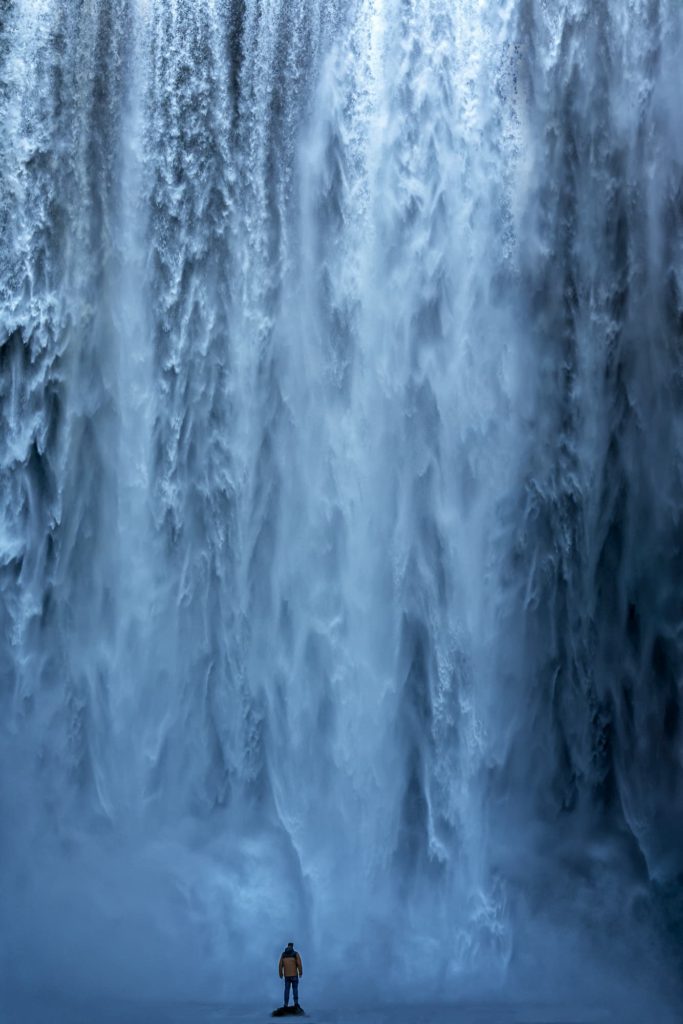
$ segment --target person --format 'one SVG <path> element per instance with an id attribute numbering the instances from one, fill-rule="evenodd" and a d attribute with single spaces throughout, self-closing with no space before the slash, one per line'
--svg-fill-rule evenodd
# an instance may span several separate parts
<path id="1" fill-rule="evenodd" d="M 289 1003 L 290 986 L 293 990 L 294 1004 L 295 1009 L 299 1007 L 298 992 L 298 982 L 303 972 L 301 959 L 300 955 L 294 948 L 293 942 L 289 942 L 282 954 L 279 961 L 279 977 L 285 981 L 284 1000 L 284 1006 L 287 1007 Z"/>

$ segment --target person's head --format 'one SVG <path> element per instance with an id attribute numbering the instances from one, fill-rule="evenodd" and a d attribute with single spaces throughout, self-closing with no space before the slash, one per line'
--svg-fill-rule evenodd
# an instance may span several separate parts
<path id="1" fill-rule="evenodd" d="M 294 944 L 291 940 L 287 945 L 287 948 L 293 948 Z"/>

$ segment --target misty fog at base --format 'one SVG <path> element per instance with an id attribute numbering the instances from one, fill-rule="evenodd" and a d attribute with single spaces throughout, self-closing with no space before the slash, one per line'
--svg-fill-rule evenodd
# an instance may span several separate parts
<path id="1" fill-rule="evenodd" d="M 6 991 L 278 1002 L 277 957 L 291 938 L 304 957 L 302 1001 L 347 999 L 434 1000 L 501 992 L 646 1008 L 655 1024 L 674 1006 L 683 945 L 683 726 L 680 717 L 683 653 L 683 5 L 675 0 L 0 0 L 0 982 Z"/>

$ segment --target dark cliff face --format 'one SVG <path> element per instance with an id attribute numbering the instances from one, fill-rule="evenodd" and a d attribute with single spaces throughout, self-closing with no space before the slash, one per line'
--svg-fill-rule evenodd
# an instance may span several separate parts
<path id="1" fill-rule="evenodd" d="M 656 882 L 680 880 L 683 854 L 679 839 L 683 795 L 681 785 L 679 588 L 681 493 L 679 462 L 681 346 L 681 147 L 675 136 L 674 53 L 681 40 L 663 7 L 646 4 L 626 27 L 619 12 L 605 4 L 598 12 L 577 7 L 558 40 L 557 65 L 551 76 L 527 60 L 522 76 L 536 133 L 535 147 L 547 170 L 535 193 L 529 235 L 522 240 L 524 287 L 529 299 L 529 325 L 537 360 L 543 442 L 530 455 L 516 556 L 533 565 L 529 585 L 533 598 L 523 615 L 533 637 L 523 653 L 553 741 L 554 763 L 549 779 L 556 805 L 566 813 L 589 812 L 594 823 L 619 835 L 641 877 Z M 526 48 L 539 23 L 528 10 L 521 22 L 520 46 Z M 637 97 L 628 95 L 638 80 Z"/>
<path id="2" fill-rule="evenodd" d="M 467 979 L 514 977 L 541 959 L 549 970 L 602 957 L 617 933 L 616 962 L 650 948 L 665 967 L 680 954 L 683 833 L 681 682 L 683 228 L 682 9 L 676 2 L 449 3 L 175 2 L 0 2 L 0 666 L 2 802 L 10 826 L 2 843 L 16 883 L 1 912 L 21 924 L 21 946 L 39 973 L 58 961 L 29 923 L 38 908 L 44 934 L 71 898 L 84 910 L 69 959 L 105 973 L 112 948 L 96 955 L 88 938 L 126 893 L 141 910 L 137 941 L 152 943 L 162 979 L 180 951 L 162 936 L 190 925 L 208 956 L 187 966 L 188 986 L 202 987 L 225 939 L 241 943 L 249 971 L 262 955 L 253 906 L 270 903 L 273 921 L 357 961 L 373 984 L 382 949 L 393 950 L 387 984 L 400 984 L 408 967 L 439 994 Z"/>

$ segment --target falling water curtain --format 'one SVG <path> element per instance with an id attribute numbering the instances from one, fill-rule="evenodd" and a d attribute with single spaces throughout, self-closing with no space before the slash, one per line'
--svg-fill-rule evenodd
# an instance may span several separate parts
<path id="1" fill-rule="evenodd" d="M 44 983 L 70 991 L 224 992 L 226 949 L 239 947 L 244 976 L 265 979 L 264 947 L 295 937 L 320 985 L 352 957 L 359 986 L 370 992 L 452 994 L 499 985 L 625 985 L 633 962 L 644 965 L 635 987 L 664 996 L 680 962 L 683 857 L 680 706 L 683 543 L 683 259 L 682 4 L 676 0 L 63 0 L 0 0 L 0 833 L 2 978 L 10 988 Z"/>

